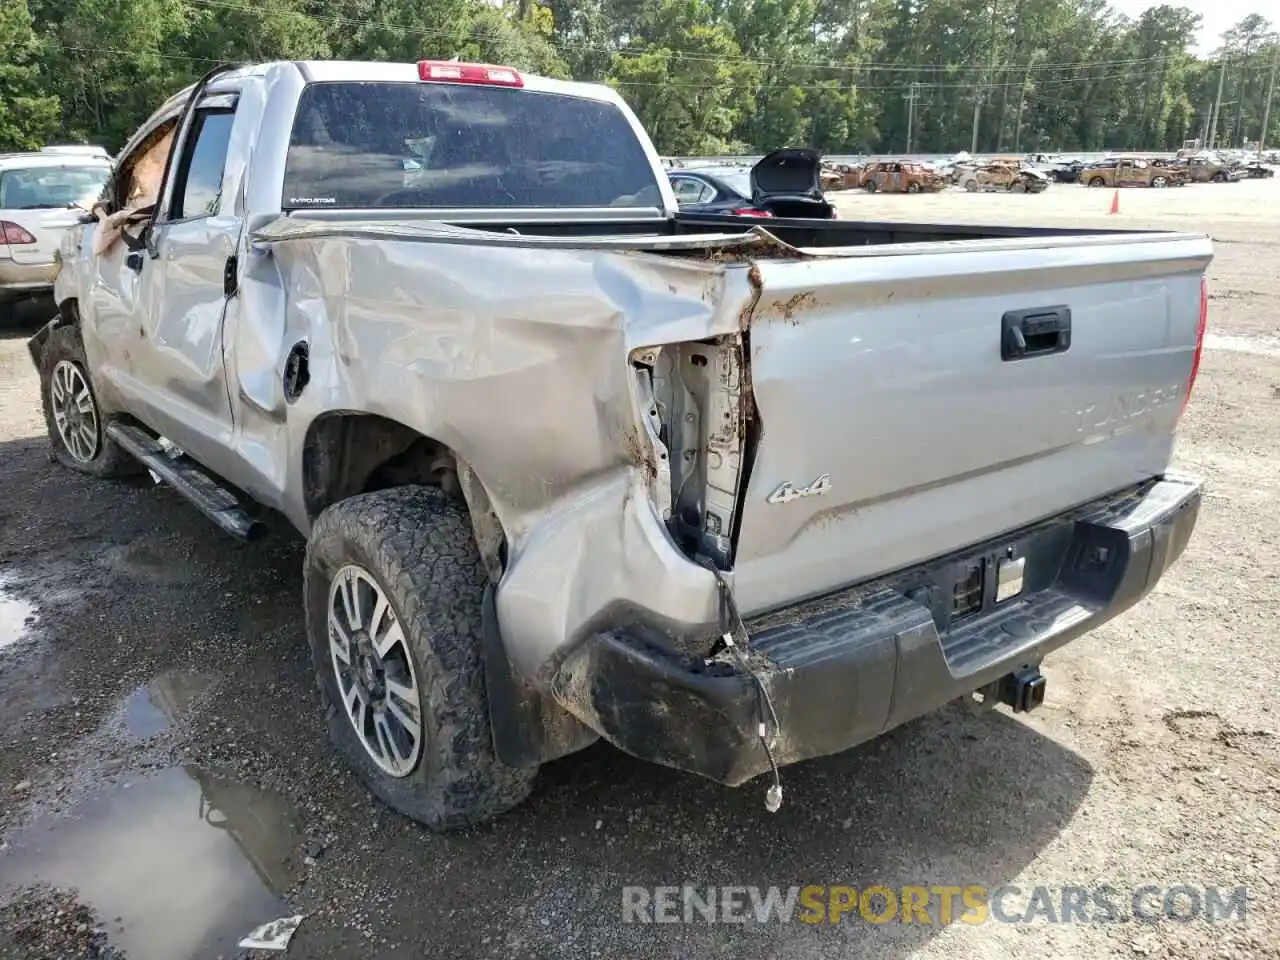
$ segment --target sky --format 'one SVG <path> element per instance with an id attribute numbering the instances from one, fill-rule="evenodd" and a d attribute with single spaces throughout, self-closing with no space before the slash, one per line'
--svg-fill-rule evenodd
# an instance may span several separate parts
<path id="1" fill-rule="evenodd" d="M 1274 0 L 1163 0 L 1171 5 L 1184 6 L 1201 15 L 1202 23 L 1198 46 L 1195 52 L 1200 55 L 1208 55 L 1220 45 L 1220 35 L 1249 14 L 1257 11 L 1280 27 L 1280 9 L 1272 13 Z M 1160 4 L 1161 0 L 1109 0 L 1112 6 L 1129 17 L 1136 18 L 1146 9 Z"/>

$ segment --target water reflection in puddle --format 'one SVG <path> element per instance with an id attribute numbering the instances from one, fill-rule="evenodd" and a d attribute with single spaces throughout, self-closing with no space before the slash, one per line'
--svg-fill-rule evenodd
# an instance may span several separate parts
<path id="1" fill-rule="evenodd" d="M 165 733 L 181 715 L 187 711 L 193 702 L 213 685 L 215 679 L 207 675 L 185 670 L 165 671 L 145 685 L 138 687 L 125 699 L 122 710 L 123 725 L 127 735 L 133 740 L 145 740 Z"/>
<path id="2" fill-rule="evenodd" d="M 33 604 L 14 595 L 8 588 L 11 579 L 0 572 L 0 651 L 16 643 L 26 634 L 28 629 L 35 621 L 35 608 Z"/>
<path id="3" fill-rule="evenodd" d="M 0 865 L 0 888 L 38 883 L 78 888 L 81 901 L 92 907 L 106 924 L 111 944 L 135 960 L 189 960 L 234 952 L 238 939 L 262 923 L 290 912 L 281 896 L 296 881 L 296 850 L 300 835 L 296 816 L 284 799 L 189 766 L 171 769 L 123 784 L 78 806 L 66 820 L 34 824 L 13 837 Z"/>

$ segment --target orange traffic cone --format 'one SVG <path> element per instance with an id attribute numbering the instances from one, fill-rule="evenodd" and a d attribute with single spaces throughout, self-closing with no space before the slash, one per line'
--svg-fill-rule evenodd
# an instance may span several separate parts
<path id="1" fill-rule="evenodd" d="M 1109 215 L 1114 215 L 1119 213 L 1119 191 L 1117 188 L 1113 193 L 1113 197 L 1109 211 Z"/>

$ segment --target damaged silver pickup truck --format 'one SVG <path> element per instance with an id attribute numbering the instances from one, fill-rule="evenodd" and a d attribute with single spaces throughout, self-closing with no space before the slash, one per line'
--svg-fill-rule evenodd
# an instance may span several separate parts
<path id="1" fill-rule="evenodd" d="M 1168 472 L 1176 427 L 1193 386 L 1204 332 L 1209 239 L 1196 235 L 800 220 L 776 196 L 767 230 L 735 217 L 680 215 L 655 148 L 619 96 L 604 87 L 524 76 L 508 68 L 428 61 L 418 64 L 278 63 L 217 71 L 162 106 L 121 154 L 100 206 L 62 244 L 57 318 L 31 340 L 53 451 L 65 466 L 100 477 L 148 469 L 230 533 L 253 540 L 276 511 L 306 536 L 305 621 L 330 735 L 343 757 L 388 805 L 439 830 L 476 822 L 521 802 L 540 764 L 604 738 L 633 755 L 734 785 L 768 773 L 767 805 L 781 803 L 778 767 L 851 747 L 956 698 L 1029 710 L 1044 699 L 1044 655 L 1137 602 L 1183 551 L 1198 514 L 1200 484 Z M 818 186 L 784 177 L 801 213 Z"/>

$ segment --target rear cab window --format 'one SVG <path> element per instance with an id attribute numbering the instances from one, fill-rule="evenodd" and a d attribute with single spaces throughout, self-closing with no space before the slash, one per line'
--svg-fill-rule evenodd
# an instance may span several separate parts
<path id="1" fill-rule="evenodd" d="M 660 207 L 662 202 L 656 175 L 641 144 L 625 115 L 612 103 L 542 91 L 450 83 L 320 82 L 306 86 L 299 98 L 284 173 L 281 209 L 550 208 Z"/>

